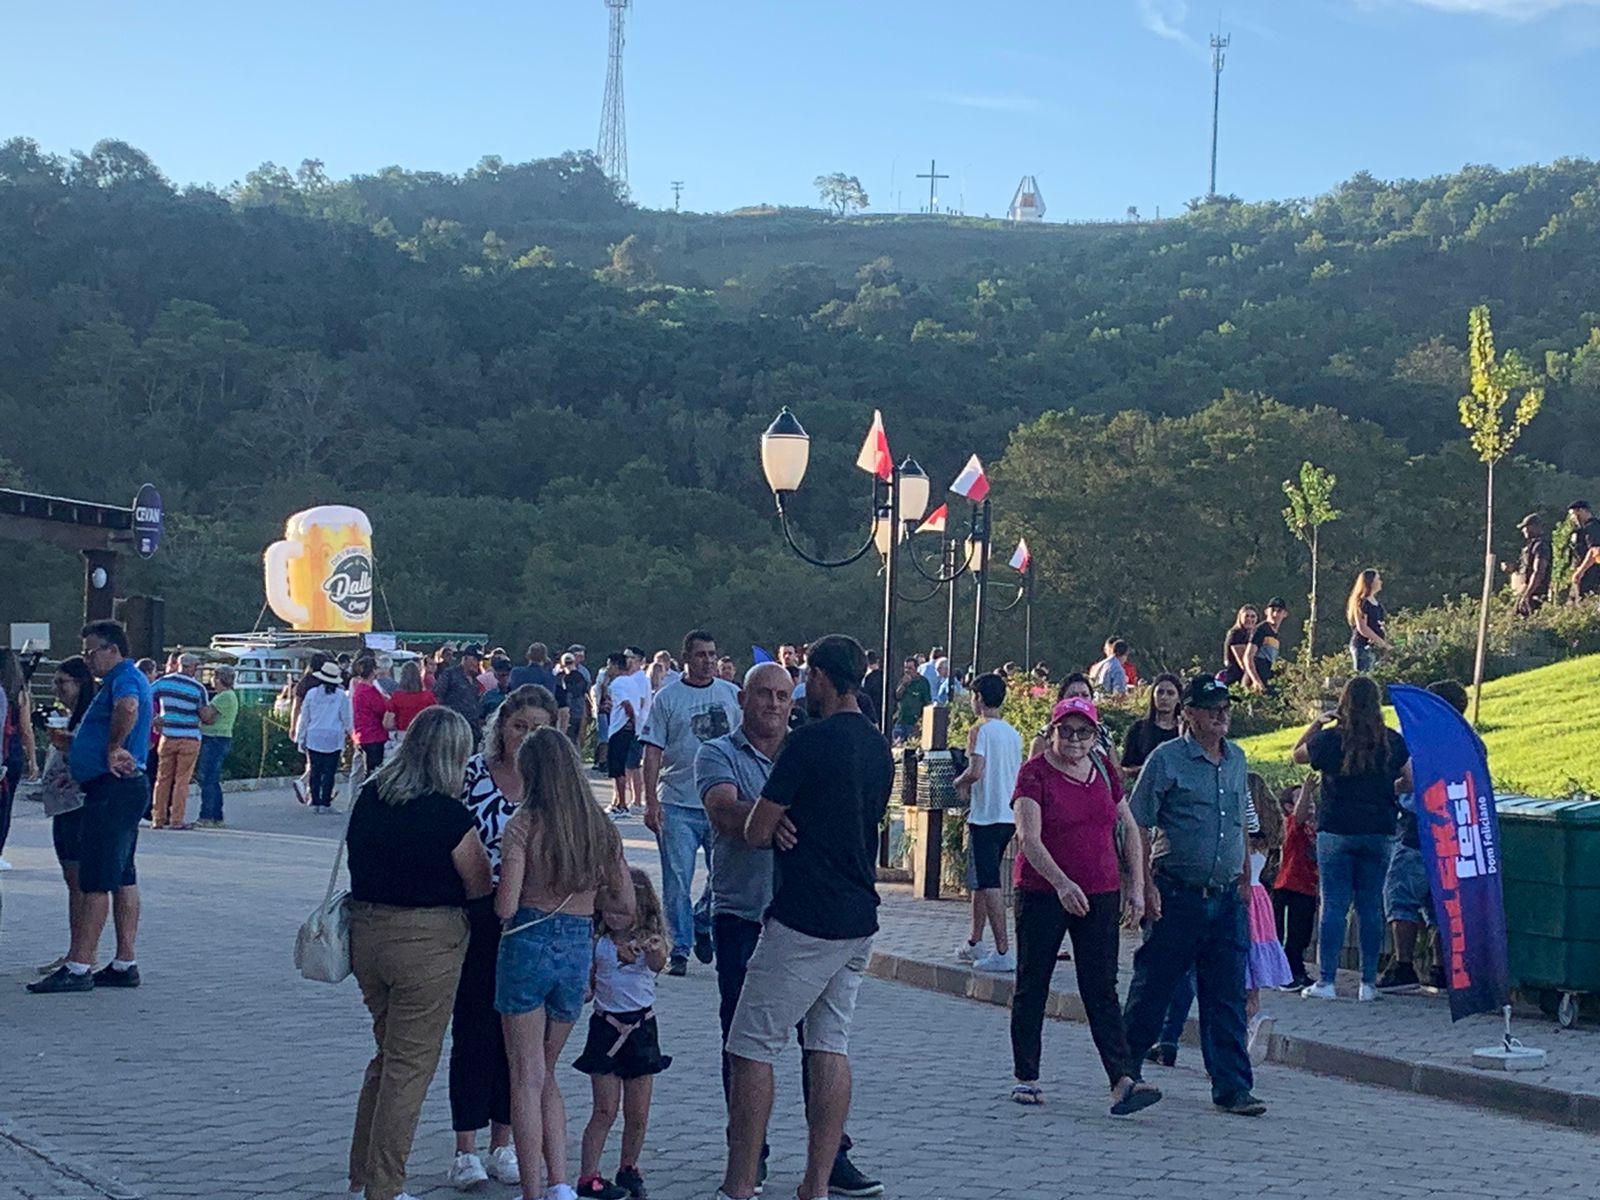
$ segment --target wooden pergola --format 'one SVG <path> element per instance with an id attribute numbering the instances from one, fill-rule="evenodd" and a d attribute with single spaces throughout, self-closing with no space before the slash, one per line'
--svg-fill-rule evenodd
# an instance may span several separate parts
<path id="1" fill-rule="evenodd" d="M 133 508 L 0 488 L 0 536 L 26 541 L 47 542 L 80 552 L 84 562 L 84 622 L 113 618 L 118 565 L 121 552 L 134 548 Z"/>

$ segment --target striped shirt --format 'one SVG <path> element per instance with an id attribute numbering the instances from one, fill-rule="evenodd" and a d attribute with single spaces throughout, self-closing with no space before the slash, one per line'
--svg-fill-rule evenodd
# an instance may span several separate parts
<path id="1" fill-rule="evenodd" d="M 204 686 L 195 678 L 180 671 L 161 676 L 152 687 L 152 695 L 159 707 L 161 736 L 169 738 L 197 739 L 201 737 L 200 708 L 208 703 L 208 694 Z"/>

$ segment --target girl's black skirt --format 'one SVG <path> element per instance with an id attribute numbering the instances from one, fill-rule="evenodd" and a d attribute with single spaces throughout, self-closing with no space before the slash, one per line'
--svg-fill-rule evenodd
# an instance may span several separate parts
<path id="1" fill-rule="evenodd" d="M 656 1018 L 645 1010 L 608 1015 L 626 1026 L 637 1025 L 618 1048 L 617 1041 L 621 1033 L 602 1011 L 595 1009 L 591 1014 L 586 1041 L 582 1052 L 573 1064 L 576 1069 L 590 1075 L 614 1075 L 626 1080 L 658 1074 L 671 1065 L 672 1057 L 661 1053 Z"/>

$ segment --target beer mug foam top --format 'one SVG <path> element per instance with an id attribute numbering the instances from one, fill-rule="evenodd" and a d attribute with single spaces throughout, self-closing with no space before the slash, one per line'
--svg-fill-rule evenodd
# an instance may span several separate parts
<path id="1" fill-rule="evenodd" d="M 264 556 L 266 597 L 274 613 L 298 631 L 371 631 L 374 579 L 371 525 L 364 511 L 344 505 L 323 505 L 294 514 L 286 522 L 284 538 L 268 547 Z"/>

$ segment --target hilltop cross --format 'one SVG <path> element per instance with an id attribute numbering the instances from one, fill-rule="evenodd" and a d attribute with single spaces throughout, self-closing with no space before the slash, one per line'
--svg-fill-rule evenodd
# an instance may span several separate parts
<path id="1" fill-rule="evenodd" d="M 935 211 L 936 195 L 936 184 L 938 180 L 950 178 L 948 174 L 939 174 L 936 169 L 936 160 L 930 160 L 930 172 L 925 174 L 920 173 L 915 177 L 920 179 L 925 178 L 929 179 L 930 197 L 928 211 L 931 215 Z"/>

